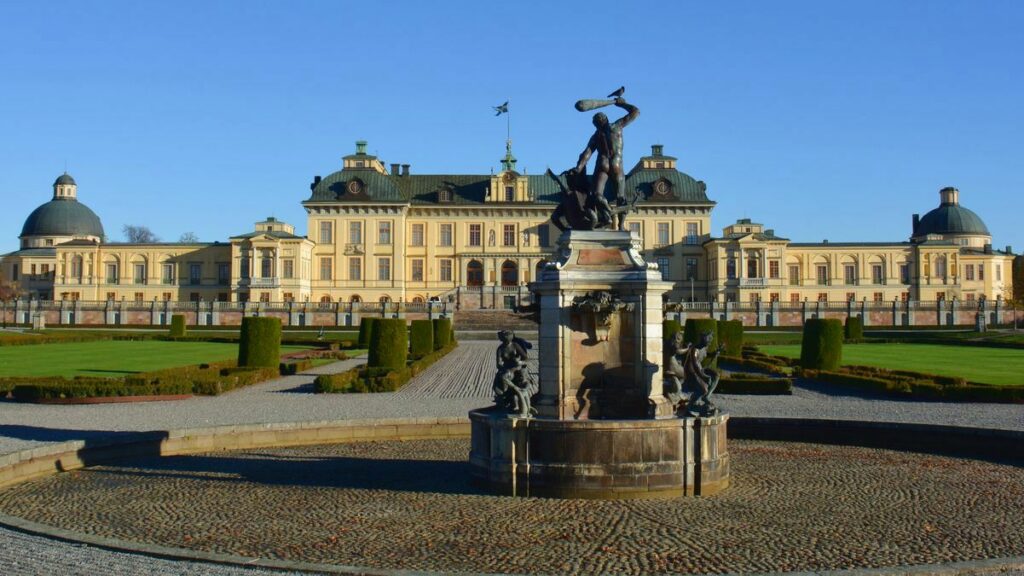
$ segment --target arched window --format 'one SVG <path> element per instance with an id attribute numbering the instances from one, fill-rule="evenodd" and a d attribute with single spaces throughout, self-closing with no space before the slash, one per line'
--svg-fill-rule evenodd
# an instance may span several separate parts
<path id="1" fill-rule="evenodd" d="M 391 298 L 389 296 L 385 295 L 379 298 L 379 302 L 382 304 L 386 304 L 391 302 Z"/>
<path id="2" fill-rule="evenodd" d="M 518 269 L 517 264 L 510 260 L 506 260 L 501 267 L 501 286 L 514 286 L 518 285 Z"/>
<path id="3" fill-rule="evenodd" d="M 482 286 L 484 281 L 484 275 L 483 266 L 481 262 L 473 260 L 467 264 L 466 277 L 466 282 L 468 286 Z"/>
<path id="4" fill-rule="evenodd" d="M 323 304 L 328 304 L 332 301 L 330 296 L 328 295 L 323 295 L 320 299 L 320 303 Z"/>
<path id="5" fill-rule="evenodd" d="M 422 296 L 417 296 L 412 299 L 412 303 L 420 304 L 424 303 L 424 300 Z"/>
<path id="6" fill-rule="evenodd" d="M 361 297 L 358 295 L 352 295 L 350 299 L 350 302 L 354 303 L 358 303 L 362 302 Z"/>

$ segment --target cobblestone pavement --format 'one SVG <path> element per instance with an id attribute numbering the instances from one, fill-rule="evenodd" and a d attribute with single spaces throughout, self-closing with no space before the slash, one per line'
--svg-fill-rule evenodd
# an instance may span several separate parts
<path id="1" fill-rule="evenodd" d="M 297 576 L 297 571 L 293 573 L 168 560 L 132 554 L 113 552 L 87 546 L 54 541 L 6 529 L 0 527 L 0 541 L 8 551 L 0 552 L 0 574 L 7 576 L 41 576 L 45 575 L 78 576 L 100 576 L 113 575 L 136 576 L 279 576 L 291 574 Z"/>
<path id="2" fill-rule="evenodd" d="M 401 391 L 393 394 L 341 395 L 311 395 L 314 373 L 342 371 L 363 361 L 356 359 L 318 368 L 308 374 L 286 377 L 213 398 L 206 397 L 172 402 L 78 406 L 50 406 L 0 402 L 0 455 L 50 442 L 100 437 L 125 431 L 154 430 L 236 424 L 336 420 L 358 418 L 437 416 L 463 416 L 468 410 L 489 404 L 495 342 L 462 342 L 456 351 L 423 373 Z M 876 397 L 839 393 L 804 383 L 790 396 L 718 396 L 717 404 L 735 416 L 795 417 L 908 422 L 1024 430 L 1024 408 L 1018 405 L 976 404 L 894 401 Z M 121 564 L 121 555 L 106 557 L 102 551 L 90 549 L 88 559 L 103 557 L 90 568 L 91 560 L 76 561 L 84 553 L 82 548 L 0 529 L 0 574 L 46 573 L 50 570 L 31 571 L 32 558 L 45 558 L 52 552 L 65 555 L 68 565 L 81 567 L 84 574 L 144 573 Z M 205 565 L 169 563 L 186 566 L 186 573 L 204 573 Z M 10 569 L 18 561 L 18 570 Z"/>
<path id="3" fill-rule="evenodd" d="M 364 443 L 142 459 L 55 476 L 14 487 L 0 494 L 0 511 L 61 528 L 118 538 L 214 552 L 395 569 L 562 574 L 659 574 L 785 571 L 894 566 L 1024 555 L 1024 468 L 948 458 L 865 448 L 734 440 L 732 487 L 714 497 L 664 500 L 596 501 L 498 497 L 483 494 L 468 483 L 467 439 Z"/>

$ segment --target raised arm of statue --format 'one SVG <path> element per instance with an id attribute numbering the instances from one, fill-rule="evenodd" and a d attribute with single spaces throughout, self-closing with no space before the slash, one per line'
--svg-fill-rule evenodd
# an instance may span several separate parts
<path id="1" fill-rule="evenodd" d="M 635 106 L 628 103 L 621 97 L 615 99 L 615 105 L 627 111 L 626 115 L 615 122 L 615 125 L 621 128 L 633 122 L 639 116 L 639 109 Z"/>

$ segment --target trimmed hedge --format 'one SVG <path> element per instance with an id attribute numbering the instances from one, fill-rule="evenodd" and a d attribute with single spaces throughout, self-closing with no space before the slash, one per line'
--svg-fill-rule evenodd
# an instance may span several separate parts
<path id="1" fill-rule="evenodd" d="M 454 329 L 450 318 L 438 318 L 432 320 L 433 324 L 433 342 L 434 350 L 440 350 L 447 347 L 454 340 Z"/>
<path id="2" fill-rule="evenodd" d="M 721 377 L 715 393 L 745 395 L 792 395 L 792 378 L 777 378 L 740 374 L 732 374 Z"/>
<path id="3" fill-rule="evenodd" d="M 15 346 L 45 344 L 62 343 L 75 343 L 109 340 L 116 339 L 110 335 L 84 334 L 43 334 L 31 333 L 27 334 L 13 333 L 3 333 L 0 337 L 0 347 L 5 346 Z"/>
<path id="4" fill-rule="evenodd" d="M 724 364 L 730 366 L 735 366 L 750 370 L 755 370 L 775 375 L 784 376 L 788 376 L 787 365 L 774 357 L 748 357 L 726 356 L 723 355 L 718 358 L 720 364 Z"/>
<path id="5" fill-rule="evenodd" d="M 266 317 L 245 317 L 242 321 L 239 344 L 238 361 L 238 366 L 261 367 L 278 367 L 280 355 L 281 333 L 281 322 L 278 318 Z"/>
<path id="6" fill-rule="evenodd" d="M 374 324 L 379 318 L 372 317 L 368 318 L 362 318 L 360 322 L 358 337 L 357 341 L 358 343 L 358 347 L 362 349 L 368 349 L 371 342 Z"/>
<path id="7" fill-rule="evenodd" d="M 718 321 L 711 319 L 691 319 L 686 320 L 684 328 L 684 338 L 687 343 L 696 344 L 703 333 L 710 330 L 714 337 L 712 346 L 716 346 L 720 342 L 718 332 Z"/>
<path id="8" fill-rule="evenodd" d="M 824 370 L 836 370 L 840 365 L 842 356 L 843 334 L 843 324 L 837 319 L 809 319 L 805 322 L 801 346 L 800 365 L 805 368 Z"/>
<path id="9" fill-rule="evenodd" d="M 1002 386 L 972 383 L 960 378 L 905 371 L 892 371 L 876 367 L 848 366 L 836 371 L 803 369 L 799 373 L 804 377 L 823 382 L 904 398 L 950 401 L 1024 404 L 1024 386 Z"/>
<path id="10" fill-rule="evenodd" d="M 709 349 L 709 357 L 711 352 L 715 350 L 720 342 L 718 334 L 718 322 L 713 319 L 691 319 L 686 320 L 684 328 L 684 342 L 692 344 L 697 344 L 703 333 L 709 330 L 713 333 L 713 339 Z M 705 361 L 705 366 L 713 368 L 717 366 L 717 357 L 713 360 L 709 361 Z"/>
<path id="11" fill-rule="evenodd" d="M 375 320 L 369 348 L 368 366 L 395 369 L 403 368 L 407 362 L 409 344 L 408 339 L 408 330 L 404 319 L 382 319 Z"/>
<path id="12" fill-rule="evenodd" d="M 433 324 L 431 320 L 414 320 L 411 322 L 410 335 L 410 352 L 411 358 L 415 360 L 423 357 L 434 351 L 433 332 Z"/>
<path id="13" fill-rule="evenodd" d="M 397 370 L 389 370 L 378 367 L 357 367 L 339 374 L 319 375 L 314 382 L 314 393 L 346 393 L 391 392 L 397 390 L 414 377 L 456 348 L 456 344 L 452 343 L 443 349 L 435 351 Z"/>
<path id="14" fill-rule="evenodd" d="M 670 319 L 663 321 L 663 339 L 667 340 L 673 336 L 676 332 L 682 331 L 682 326 L 679 321 Z"/>
<path id="15" fill-rule="evenodd" d="M 171 326 L 169 332 L 169 336 L 173 338 L 178 338 L 185 337 L 187 333 L 186 322 L 185 316 L 180 314 L 176 314 L 172 316 Z"/>
<path id="16" fill-rule="evenodd" d="M 864 340 L 864 326 L 862 318 L 858 316 L 848 316 L 845 323 L 844 330 L 844 337 L 847 342 L 858 342 Z"/>
<path id="17" fill-rule="evenodd" d="M 278 369 L 236 367 L 233 362 L 222 363 L 194 365 L 136 374 L 123 378 L 78 377 L 71 379 L 60 377 L 20 377 L 0 379 L 0 389 L 10 388 L 14 399 L 22 401 L 36 401 L 49 399 L 193 394 L 204 395 L 215 395 L 276 377 Z"/>
<path id="18" fill-rule="evenodd" d="M 744 329 L 742 321 L 738 320 L 731 320 L 727 321 L 718 321 L 718 334 L 719 342 L 725 345 L 724 354 L 731 356 L 741 356 L 743 351 Z"/>
<path id="19" fill-rule="evenodd" d="M 279 372 L 281 376 L 294 375 L 312 368 L 313 364 L 312 359 L 307 358 L 303 358 L 280 363 L 279 368 Z"/>

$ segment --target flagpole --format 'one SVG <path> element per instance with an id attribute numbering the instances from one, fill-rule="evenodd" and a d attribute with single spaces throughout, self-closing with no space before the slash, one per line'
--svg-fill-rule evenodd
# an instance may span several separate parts
<path id="1" fill-rule="evenodd" d="M 510 140 L 510 107 L 509 105 L 507 113 L 506 111 L 507 119 L 507 140 Z M 510 102 L 510 100 L 506 102 Z"/>

